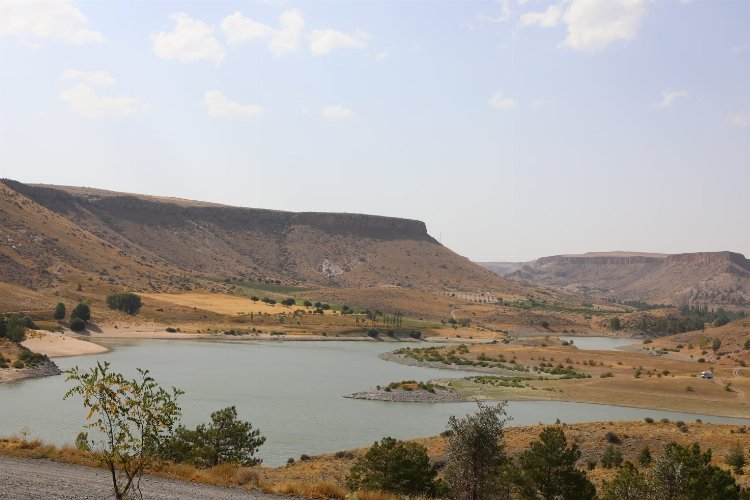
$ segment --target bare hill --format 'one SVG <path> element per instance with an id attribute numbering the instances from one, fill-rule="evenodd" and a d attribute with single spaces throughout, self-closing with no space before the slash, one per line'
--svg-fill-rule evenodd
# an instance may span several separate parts
<path id="1" fill-rule="evenodd" d="M 139 290 L 183 290 L 210 287 L 227 279 L 329 287 L 376 288 L 410 288 L 438 292 L 457 290 L 523 293 L 524 287 L 499 277 L 444 247 L 428 234 L 424 222 L 398 218 L 342 213 L 298 213 L 237 207 L 82 188 L 28 185 L 9 180 L 0 181 L 0 273 L 2 281 L 34 290 L 52 289 L 73 280 Z"/>
<path id="2" fill-rule="evenodd" d="M 514 280 L 548 286 L 574 292 L 581 292 L 591 296 L 630 300 L 640 300 L 652 303 L 701 305 L 740 308 L 750 306 L 750 261 L 741 254 L 728 252 L 707 252 L 667 255 L 630 252 L 594 253 L 545 257 L 524 265 L 519 269 L 500 274 Z M 492 271 L 494 266 L 481 264 Z"/>

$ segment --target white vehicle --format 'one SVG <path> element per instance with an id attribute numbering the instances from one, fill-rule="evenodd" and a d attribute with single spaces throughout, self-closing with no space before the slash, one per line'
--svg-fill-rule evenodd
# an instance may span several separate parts
<path id="1" fill-rule="evenodd" d="M 705 371 L 701 372 L 701 378 L 708 379 L 712 379 L 713 377 L 713 373 L 710 371 Z"/>

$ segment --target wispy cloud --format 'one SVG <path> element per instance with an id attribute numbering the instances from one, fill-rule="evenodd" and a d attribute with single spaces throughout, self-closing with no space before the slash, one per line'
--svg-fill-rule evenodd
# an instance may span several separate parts
<path id="1" fill-rule="evenodd" d="M 521 26 L 525 27 L 528 26 L 553 27 L 558 25 L 561 20 L 563 12 L 561 7 L 556 5 L 550 5 L 545 11 L 539 12 L 530 12 L 526 13 L 521 16 Z"/>
<path id="2" fill-rule="evenodd" d="M 743 53 L 748 52 L 750 51 L 750 44 L 746 45 L 734 46 L 731 51 L 735 54 L 739 54 Z"/>
<path id="3" fill-rule="evenodd" d="M 205 60 L 209 60 L 218 65 L 225 59 L 225 49 L 214 36 L 213 27 L 198 19 L 194 19 L 183 13 L 177 13 L 170 16 L 174 23 L 174 27 L 169 31 L 161 32 L 151 36 L 152 45 L 154 54 L 161 59 L 174 60 L 182 62 L 195 62 Z"/>
<path id="4" fill-rule="evenodd" d="M 286 9 L 279 17 L 279 27 L 275 28 L 247 17 L 238 11 L 224 18 L 221 24 L 221 28 L 227 38 L 229 44 L 237 44 L 259 40 L 266 40 L 270 51 L 277 57 L 287 54 L 296 50 L 300 44 L 305 24 L 304 17 L 298 9 Z"/>
<path id="5" fill-rule="evenodd" d="M 567 37 L 562 41 L 563 46 L 573 49 L 585 51 L 598 51 L 604 49 L 614 42 L 619 41 L 629 41 L 635 38 L 645 15 L 647 6 L 646 0 L 572 0 L 562 18 L 567 27 Z"/>
<path id="6" fill-rule="evenodd" d="M 664 108 L 673 106 L 678 100 L 686 99 L 689 97 L 689 93 L 684 90 L 680 90 L 666 89 L 662 91 L 662 100 L 658 103 L 658 107 Z"/>
<path id="7" fill-rule="evenodd" d="M 255 104 L 242 104 L 228 98 L 221 92 L 217 90 L 205 91 L 203 103 L 211 117 L 257 118 L 263 116 L 264 110 L 262 106 Z"/>
<path id="8" fill-rule="evenodd" d="M 363 31 L 358 31 L 351 35 L 346 33 L 331 29 L 318 29 L 312 31 L 310 35 L 310 50 L 313 55 L 320 56 L 329 54 L 333 50 L 342 48 L 351 49 L 363 48 L 367 46 L 367 41 L 371 36 Z"/>
<path id="9" fill-rule="evenodd" d="M 325 107 L 321 112 L 321 116 L 328 119 L 335 119 L 335 120 L 352 118 L 356 114 L 353 110 L 340 104 Z"/>
<path id="10" fill-rule="evenodd" d="M 750 112 L 738 112 L 729 115 L 728 120 L 728 124 L 738 127 L 750 127 Z"/>
<path id="11" fill-rule="evenodd" d="M 497 91 L 489 99 L 488 103 L 492 108 L 499 109 L 510 109 L 516 106 L 516 101 L 513 99 L 504 95 L 502 91 Z"/>
<path id="12" fill-rule="evenodd" d="M 139 111 L 148 109 L 148 106 L 143 103 L 139 100 L 132 97 L 124 96 L 112 96 L 100 95 L 87 85 L 82 82 L 60 93 L 60 97 L 62 101 L 66 102 L 74 113 L 89 118 L 119 118 L 127 116 Z"/>
<path id="13" fill-rule="evenodd" d="M 63 80 L 80 80 L 91 85 L 106 87 L 114 85 L 116 81 L 107 71 L 87 71 L 71 69 L 68 69 L 61 74 L 60 78 Z"/>
<path id="14" fill-rule="evenodd" d="M 68 0 L 48 1 L 42 2 L 23 0 L 3 0 L 0 4 L 0 35 L 29 36 L 54 40 L 78 45 L 104 41 L 104 35 L 100 32 L 88 28 L 88 18 Z"/>

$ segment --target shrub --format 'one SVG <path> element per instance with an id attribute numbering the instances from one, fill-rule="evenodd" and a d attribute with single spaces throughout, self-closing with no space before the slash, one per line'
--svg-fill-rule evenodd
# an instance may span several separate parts
<path id="1" fill-rule="evenodd" d="M 287 306 L 292 306 L 296 304 L 296 300 L 294 298 L 288 297 L 290 298 L 286 298 L 281 301 L 282 305 Z"/>
<path id="2" fill-rule="evenodd" d="M 639 455 L 638 460 L 639 464 L 644 467 L 650 465 L 652 461 L 652 455 L 649 448 L 648 447 L 644 447 L 641 451 Z"/>
<path id="3" fill-rule="evenodd" d="M 303 461 L 307 461 L 311 460 L 312 457 L 306 454 L 302 454 L 300 457 L 300 460 Z"/>
<path id="4" fill-rule="evenodd" d="M 650 424 L 654 423 L 654 419 L 650 417 L 645 417 L 644 420 L 645 422 Z"/>
<path id="5" fill-rule="evenodd" d="M 91 315 L 90 308 L 87 304 L 83 303 L 79 303 L 73 310 L 70 317 L 72 322 L 73 318 L 78 318 L 85 322 L 90 321 Z"/>
<path id="6" fill-rule="evenodd" d="M 743 475 L 743 468 L 746 464 L 746 461 L 743 449 L 737 442 L 730 450 L 730 451 L 726 458 L 726 464 L 730 466 L 733 470 L 735 474 L 739 475 Z"/>
<path id="7" fill-rule="evenodd" d="M 166 330 L 166 332 L 171 333 L 175 333 L 178 331 L 175 328 L 171 327 L 167 327 Z"/>
<path id="8" fill-rule="evenodd" d="M 609 443 L 616 444 L 620 444 L 621 442 L 620 438 L 613 432 L 610 431 L 605 434 L 605 440 Z"/>
<path id="9" fill-rule="evenodd" d="M 623 456 L 620 450 L 613 445 L 609 445 L 602 456 L 601 460 L 603 467 L 608 468 L 615 468 L 620 467 L 623 461 Z"/>
<path id="10" fill-rule="evenodd" d="M 559 426 L 547 427 L 541 432 L 539 441 L 531 443 L 530 447 L 519 456 L 520 470 L 516 480 L 522 498 L 543 498 L 550 499 L 555 498 L 585 500 L 594 499 L 596 495 L 596 490 L 593 484 L 587 478 L 584 472 L 575 468 L 576 461 L 580 458 L 581 453 L 575 445 L 569 448 L 563 431 Z"/>
<path id="11" fill-rule="evenodd" d="M 139 311 L 142 305 L 140 296 L 129 292 L 125 292 L 123 293 L 118 293 L 109 295 L 106 300 L 107 304 L 110 309 L 121 311 L 131 315 L 136 315 Z"/>
<path id="12" fill-rule="evenodd" d="M 12 366 L 17 369 L 21 369 L 25 367 L 24 362 L 19 359 L 15 361 Z"/>
<path id="13" fill-rule="evenodd" d="M 351 490 L 381 490 L 403 495 L 435 495 L 437 487 L 435 480 L 437 473 L 436 467 L 430 463 L 425 446 L 412 442 L 403 442 L 387 437 L 378 442 L 374 443 L 364 456 L 357 460 L 350 472 L 347 483 Z"/>
<path id="14" fill-rule="evenodd" d="M 621 321 L 619 317 L 612 317 L 609 322 L 611 330 L 618 331 L 622 329 Z"/>
<path id="15" fill-rule="evenodd" d="M 544 320 L 543 319 L 540 323 L 541 326 L 546 329 L 549 328 L 550 325 L 548 321 Z"/>
<path id="16" fill-rule="evenodd" d="M 265 441 L 265 437 L 260 436 L 260 430 L 254 430 L 250 422 L 242 421 L 237 418 L 237 412 L 234 405 L 211 413 L 211 423 L 198 425 L 194 430 L 189 430 L 182 426 L 178 427 L 172 437 L 166 441 L 161 454 L 167 458 L 176 462 L 184 462 L 191 463 L 201 468 L 214 467 L 220 464 L 228 463 L 244 466 L 251 466 L 260 464 L 262 460 L 254 457 L 257 450 Z"/>
<path id="17" fill-rule="evenodd" d="M 80 318 L 76 317 L 75 317 L 71 319 L 70 324 L 69 326 L 71 330 L 75 332 L 79 332 L 85 330 L 86 326 L 86 325 L 85 321 Z"/>
<path id="18" fill-rule="evenodd" d="M 611 372 L 606 372 L 601 374 L 600 373 L 600 378 L 607 378 L 614 377 L 613 373 Z"/>
<path id="19" fill-rule="evenodd" d="M 506 458 L 502 440 L 506 421 L 505 402 L 493 407 L 478 405 L 478 413 L 459 419 L 453 416 L 449 419 L 448 428 L 452 433 L 446 440 L 446 465 L 444 471 L 445 477 L 457 498 L 490 498 L 498 486 L 498 473 L 502 464 Z"/>
<path id="20" fill-rule="evenodd" d="M 374 328 L 371 328 L 367 330 L 367 335 L 372 338 L 374 338 L 378 336 L 378 330 Z"/>
<path id="21" fill-rule="evenodd" d="M 61 320 L 65 318 L 66 314 L 66 308 L 64 304 L 65 303 L 58 303 L 56 306 L 54 314 L 54 319 L 59 320 Z"/>

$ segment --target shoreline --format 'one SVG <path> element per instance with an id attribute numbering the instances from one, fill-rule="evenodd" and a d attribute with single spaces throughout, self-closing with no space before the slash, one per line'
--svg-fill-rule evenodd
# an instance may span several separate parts
<path id="1" fill-rule="evenodd" d="M 620 407 L 688 414 L 693 415 L 732 418 L 745 420 L 750 424 L 750 417 L 740 409 L 734 408 L 726 412 L 711 411 L 714 407 L 703 406 L 699 412 L 689 407 L 675 407 L 664 404 L 659 404 L 659 400 L 649 400 L 653 404 L 641 403 L 642 399 L 625 403 L 616 397 L 619 393 L 609 395 L 607 401 L 598 400 L 594 397 L 566 397 L 566 393 L 559 391 L 544 391 L 544 398 L 538 394 L 513 394 L 516 389 L 510 388 L 501 389 L 502 395 L 487 395 L 472 393 L 470 389 L 459 389 L 455 392 L 461 402 L 538 401 L 554 401 L 591 404 Z M 463 380 L 465 377 L 451 377 L 448 371 L 473 371 L 492 374 L 502 378 L 510 378 L 519 376 L 517 372 L 511 372 L 507 375 L 484 367 L 449 365 L 437 362 L 424 362 L 393 352 L 379 353 L 380 358 L 384 360 L 405 365 L 446 370 L 446 377 L 442 379 L 434 379 L 442 383 L 454 380 Z"/>

